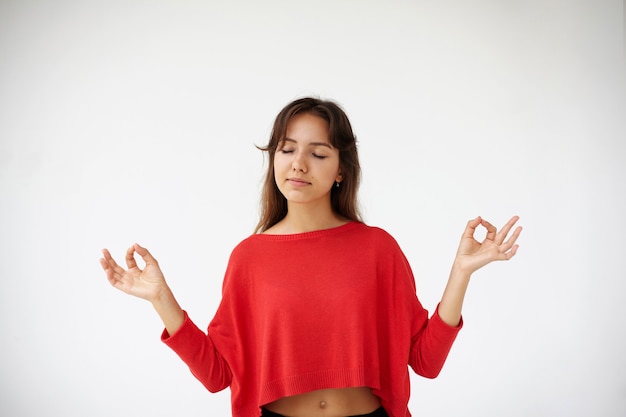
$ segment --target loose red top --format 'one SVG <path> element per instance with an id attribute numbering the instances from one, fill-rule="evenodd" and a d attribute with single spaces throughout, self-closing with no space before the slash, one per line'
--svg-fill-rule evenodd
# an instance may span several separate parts
<path id="1" fill-rule="evenodd" d="M 181 328 L 171 336 L 164 332 L 161 339 L 182 358 L 196 377 L 212 392 L 231 387 L 233 417 L 259 417 L 261 406 L 280 398 L 326 388 L 371 387 L 391 417 L 409 417 L 408 402 L 410 394 L 408 364 L 417 374 L 430 378 L 438 376 L 461 325 L 452 328 L 443 322 L 436 311 L 430 319 L 417 298 L 414 279 L 408 262 L 394 239 L 384 230 L 355 221 L 336 228 L 305 233 L 286 235 L 255 234 L 244 240 L 232 252 L 223 283 L 222 300 L 206 334 L 195 326 L 187 316 Z"/>

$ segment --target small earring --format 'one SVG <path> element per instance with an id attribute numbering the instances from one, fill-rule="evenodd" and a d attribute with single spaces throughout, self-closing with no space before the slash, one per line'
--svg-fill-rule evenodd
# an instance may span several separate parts
<path id="1" fill-rule="evenodd" d="M 338 188 L 340 187 L 340 182 L 335 182 L 335 187 Z"/>

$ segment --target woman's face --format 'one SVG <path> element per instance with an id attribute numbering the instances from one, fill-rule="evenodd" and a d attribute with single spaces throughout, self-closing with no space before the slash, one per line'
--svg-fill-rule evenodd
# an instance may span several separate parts
<path id="1" fill-rule="evenodd" d="M 340 182 L 342 178 L 339 167 L 339 151 L 330 144 L 328 123 L 323 119 L 314 115 L 303 113 L 295 116 L 288 122 L 284 141 L 277 150 L 274 157 L 274 172 L 276 183 L 280 191 L 290 204 L 326 204 L 330 207 L 330 192 L 335 182 Z"/>

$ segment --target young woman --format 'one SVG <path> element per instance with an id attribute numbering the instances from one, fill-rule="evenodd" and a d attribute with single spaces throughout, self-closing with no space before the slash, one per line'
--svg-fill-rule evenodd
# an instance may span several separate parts
<path id="1" fill-rule="evenodd" d="M 434 378 L 439 374 L 462 323 L 461 308 L 471 274 L 491 261 L 511 259 L 516 254 L 521 226 L 510 232 L 519 218 L 513 217 L 500 231 L 480 217 L 467 222 L 443 297 L 431 317 L 418 300 L 411 268 L 395 240 L 382 229 L 365 225 L 358 214 L 356 199 L 360 173 L 355 137 L 346 114 L 333 102 L 305 97 L 288 104 L 278 115 L 266 150 L 270 161 L 263 191 L 261 217 L 255 233 L 240 243 L 232 252 L 224 278 L 222 300 L 206 334 L 196 327 L 174 298 L 153 255 L 136 243 L 126 253 L 127 270 L 119 266 L 105 248 L 101 264 L 111 284 L 122 291 L 150 301 L 166 326 L 161 339 L 177 353 L 206 388 L 213 392 L 231 387 L 232 411 L 234 417 L 283 416 L 296 417 L 409 416 L 409 367 L 423 377 Z M 473 237 L 476 227 L 486 227 L 486 236 L 481 243 Z M 144 259 L 145 267 L 140 270 L 135 260 L 135 252 Z"/>

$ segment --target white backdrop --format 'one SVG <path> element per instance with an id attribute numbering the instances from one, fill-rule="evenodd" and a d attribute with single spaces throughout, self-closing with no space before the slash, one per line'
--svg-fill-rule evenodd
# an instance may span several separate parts
<path id="1" fill-rule="evenodd" d="M 5 416 L 228 416 L 230 393 L 208 394 L 173 353 L 160 343 L 161 322 L 146 302 L 123 295 L 108 285 L 98 263 L 101 247 L 108 247 L 119 260 L 135 240 L 149 248 L 159 260 L 178 299 L 202 328 L 208 324 L 219 302 L 222 277 L 231 248 L 253 231 L 264 159 L 254 145 L 266 143 L 274 115 L 290 100 L 308 94 L 335 99 L 346 109 L 358 137 L 364 173 L 361 200 L 366 222 L 385 228 L 397 238 L 413 266 L 421 300 L 432 312 L 440 297 L 464 222 L 479 214 L 499 225 L 517 213 L 525 229 L 517 258 L 476 273 L 463 310 L 466 324 L 439 379 L 427 380 L 412 375 L 411 412 L 416 416 L 626 416 L 626 364 L 624 259 L 626 154 L 623 1 L 413 1 L 223 2 L 199 1 L 60 1 L 0 0 L 0 415 Z"/>

